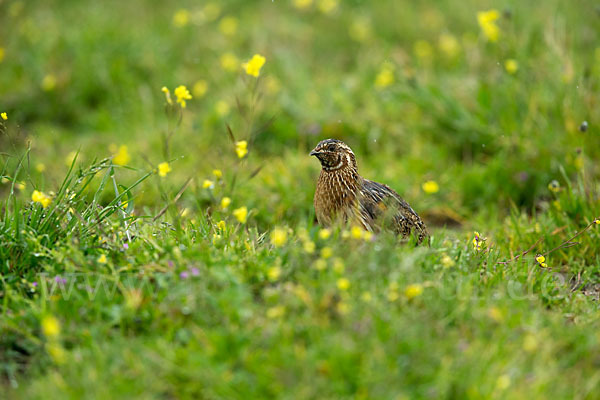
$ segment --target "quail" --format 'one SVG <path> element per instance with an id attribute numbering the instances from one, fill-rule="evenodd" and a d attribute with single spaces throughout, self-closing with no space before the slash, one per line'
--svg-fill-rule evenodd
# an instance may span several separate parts
<path id="1" fill-rule="evenodd" d="M 359 175 L 355 156 L 350 147 L 340 140 L 332 139 L 327 139 L 318 143 L 316 147 L 310 152 L 310 156 L 316 156 L 319 160 L 322 167 L 318 180 L 314 198 L 314 206 L 318 223 L 323 226 L 333 225 L 337 221 L 358 225 L 368 231 L 377 232 L 383 229 L 388 229 L 393 231 L 404 238 L 408 238 L 411 234 L 416 235 L 417 245 L 429 238 L 427 228 L 420 217 L 401 196 L 388 186 L 364 178 Z"/>

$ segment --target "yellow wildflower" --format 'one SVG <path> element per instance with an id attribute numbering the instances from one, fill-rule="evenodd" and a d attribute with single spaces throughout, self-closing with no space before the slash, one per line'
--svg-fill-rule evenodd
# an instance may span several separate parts
<path id="1" fill-rule="evenodd" d="M 181 28 L 189 24 L 190 18 L 190 13 L 188 10 L 184 9 L 178 9 L 173 16 L 173 23 L 176 27 Z"/>
<path id="2" fill-rule="evenodd" d="M 220 179 L 222 176 L 222 171 L 219 169 L 213 169 L 213 171 L 212 171 L 214 176 L 218 179 Z"/>
<path id="3" fill-rule="evenodd" d="M 440 34 L 438 41 L 438 46 L 442 53 L 449 58 L 454 58 L 460 51 L 460 46 L 458 41 L 455 36 L 447 33 Z"/>
<path id="4" fill-rule="evenodd" d="M 220 58 L 220 63 L 222 68 L 227 71 L 229 72 L 233 72 L 238 70 L 239 66 L 239 62 L 237 57 L 233 54 L 228 52 L 229 53 L 224 53 Z"/>
<path id="5" fill-rule="evenodd" d="M 208 83 L 204 80 L 199 80 L 194 83 L 192 90 L 194 96 L 198 98 L 199 98 L 203 97 L 206 93 L 208 88 Z"/>
<path id="6" fill-rule="evenodd" d="M 364 42 L 368 40 L 371 36 L 372 30 L 370 21 L 364 17 L 357 17 L 349 26 L 349 34 L 352 39 L 358 42 Z"/>
<path id="7" fill-rule="evenodd" d="M 504 64 L 505 70 L 510 74 L 514 74 L 517 72 L 518 68 L 518 62 L 514 59 L 507 59 Z"/>
<path id="8" fill-rule="evenodd" d="M 441 259 L 441 263 L 444 268 L 449 268 L 455 265 L 455 261 L 449 256 L 446 254 L 444 254 Z"/>
<path id="9" fill-rule="evenodd" d="M 503 312 L 497 307 L 493 306 L 488 309 L 487 314 L 489 318 L 498 323 L 499 323 L 503 322 L 504 318 Z"/>
<path id="10" fill-rule="evenodd" d="M 327 268 L 327 261 L 321 258 L 318 258 L 314 263 L 314 268 L 319 271 L 323 270 Z"/>
<path id="11" fill-rule="evenodd" d="M 272 244 L 276 247 L 280 247 L 284 245 L 286 243 L 287 239 L 287 231 L 284 229 L 280 228 L 276 228 L 271 232 L 270 237 L 271 244 Z"/>
<path id="12" fill-rule="evenodd" d="M 431 44 L 427 41 L 425 40 L 418 40 L 414 45 L 414 52 L 417 57 L 418 58 L 425 61 L 429 61 L 433 56 L 433 48 Z"/>
<path id="13" fill-rule="evenodd" d="M 223 117 L 229 114 L 230 110 L 230 107 L 227 102 L 223 100 L 219 100 L 215 105 L 215 109 L 217 113 L 220 117 Z"/>
<path id="14" fill-rule="evenodd" d="M 345 291 L 345 290 L 349 289 L 350 285 L 350 281 L 346 278 L 339 278 L 336 283 L 339 290 Z"/>
<path id="15" fill-rule="evenodd" d="M 481 251 L 483 242 L 487 239 L 480 236 L 479 232 L 474 232 L 474 237 L 472 241 L 473 247 L 475 251 Z"/>
<path id="16" fill-rule="evenodd" d="M 228 197 L 223 197 L 221 200 L 221 204 L 220 204 L 222 209 L 227 209 L 228 207 L 231 203 L 231 199 Z"/>
<path id="17" fill-rule="evenodd" d="M 212 2 L 205 5 L 202 11 L 205 20 L 208 22 L 216 20 L 220 14 L 221 10 L 221 7 L 216 3 Z"/>
<path id="18" fill-rule="evenodd" d="M 393 84 L 395 80 L 394 75 L 394 71 L 393 66 L 389 63 L 384 63 L 380 70 L 375 79 L 375 83 L 374 84 L 377 89 L 382 89 L 387 87 Z"/>
<path id="19" fill-rule="evenodd" d="M 45 91 L 51 91 L 55 88 L 57 81 L 55 76 L 51 74 L 48 74 L 43 77 L 41 84 L 41 88 Z"/>
<path id="20" fill-rule="evenodd" d="M 31 197 L 33 202 L 40 203 L 44 209 L 45 208 L 48 207 L 51 202 L 51 198 L 42 192 L 37 190 L 34 190 Z"/>
<path id="21" fill-rule="evenodd" d="M 238 24 L 238 20 L 234 17 L 224 17 L 221 21 L 219 25 L 219 29 L 224 35 L 229 36 L 233 36 L 237 32 Z"/>
<path id="22" fill-rule="evenodd" d="M 314 253 L 316 246 L 314 242 L 309 240 L 308 240 L 304 242 L 303 247 L 304 251 L 309 254 L 310 254 Z"/>
<path id="23" fill-rule="evenodd" d="M 266 314 L 268 318 L 273 319 L 280 318 L 284 316 L 285 312 L 285 307 L 280 305 L 281 306 L 275 306 L 268 309 Z"/>
<path id="24" fill-rule="evenodd" d="M 7 120 L 8 119 L 7 114 L 6 112 L 2 112 L 1 114 L 0 112 L 0 116 L 3 120 Z"/>
<path id="25" fill-rule="evenodd" d="M 497 378 L 496 384 L 496 388 L 499 390 L 503 390 L 507 389 L 510 385 L 511 381 L 510 376 L 506 374 L 503 374 Z"/>
<path id="26" fill-rule="evenodd" d="M 226 228 L 226 222 L 224 220 L 220 220 L 217 224 L 217 228 L 222 231 L 224 231 Z"/>
<path id="27" fill-rule="evenodd" d="M 373 232 L 369 231 L 364 231 L 363 234 L 363 240 L 367 242 L 372 241 L 374 237 L 374 236 Z"/>
<path id="28" fill-rule="evenodd" d="M 243 140 L 241 141 L 237 141 L 235 144 L 235 150 L 237 155 L 240 159 L 245 157 L 248 152 L 247 147 L 247 141 Z"/>
<path id="29" fill-rule="evenodd" d="M 321 257 L 324 259 L 330 258 L 333 254 L 333 251 L 331 247 L 324 247 L 321 251 Z"/>
<path id="30" fill-rule="evenodd" d="M 488 11 L 482 11 L 477 13 L 477 17 L 478 23 L 484 35 L 489 41 L 494 42 L 498 40 L 500 34 L 500 30 L 495 21 L 499 19 L 500 15 L 499 11 L 493 9 Z"/>
<path id="31" fill-rule="evenodd" d="M 106 264 L 107 262 L 107 258 L 105 254 L 103 254 L 98 257 L 97 262 L 101 264 Z"/>
<path id="32" fill-rule="evenodd" d="M 15 187 L 19 190 L 23 190 L 27 187 L 26 186 L 25 182 L 21 181 L 15 183 Z"/>
<path id="33" fill-rule="evenodd" d="M 360 227 L 355 225 L 351 229 L 351 233 L 350 231 L 351 236 L 355 239 L 359 239 L 362 238 L 364 230 Z"/>
<path id="34" fill-rule="evenodd" d="M 275 281 L 280 277 L 281 273 L 281 269 L 279 266 L 275 266 L 270 268 L 269 269 L 267 272 L 267 276 L 270 281 Z"/>
<path id="35" fill-rule="evenodd" d="M 192 97 L 186 86 L 182 85 L 179 85 L 174 91 L 174 93 L 177 98 L 177 103 L 179 103 L 180 104 L 182 108 L 186 108 L 186 100 L 188 100 L 192 99 Z"/>
<path id="36" fill-rule="evenodd" d="M 41 163 L 37 163 L 35 167 L 36 171 L 40 173 L 44 172 L 46 169 L 46 168 L 45 164 Z"/>
<path id="37" fill-rule="evenodd" d="M 202 184 L 203 189 L 213 189 L 214 187 L 214 182 L 210 180 L 206 179 L 203 182 L 203 186 Z"/>
<path id="38" fill-rule="evenodd" d="M 314 0 L 293 0 L 293 4 L 296 8 L 301 9 L 305 9 L 311 6 L 313 1 Z"/>
<path id="39" fill-rule="evenodd" d="M 338 0 L 320 0 L 318 4 L 318 10 L 324 14 L 329 14 L 336 10 L 338 6 Z"/>
<path id="40" fill-rule="evenodd" d="M 163 162 L 158 165 L 158 173 L 160 177 L 164 177 L 172 170 L 169 163 L 167 162 Z"/>
<path id="41" fill-rule="evenodd" d="M 546 259 L 544 255 L 538 254 L 535 259 L 541 267 L 546 268 L 547 266 L 546 262 L 545 264 Z"/>
<path id="42" fill-rule="evenodd" d="M 600 225 L 600 218 L 596 218 L 594 221 L 594 222 L 596 225 Z"/>
<path id="43" fill-rule="evenodd" d="M 560 192 L 561 189 L 560 186 L 559 182 L 555 180 L 553 180 L 548 184 L 548 188 L 551 192 L 556 193 Z"/>
<path id="44" fill-rule="evenodd" d="M 438 192 L 439 190 L 439 186 L 437 182 L 432 180 L 428 180 L 422 184 L 422 189 L 425 193 L 429 194 L 433 194 Z"/>
<path id="45" fill-rule="evenodd" d="M 410 300 L 419 296 L 423 293 L 423 286 L 420 284 L 411 284 L 406 287 L 404 293 L 405 297 Z"/>
<path id="46" fill-rule="evenodd" d="M 41 322 L 41 326 L 43 334 L 48 338 L 52 339 L 58 337 L 60 333 L 60 324 L 58 320 L 53 316 L 45 316 Z"/>
<path id="47" fill-rule="evenodd" d="M 329 238 L 331 234 L 331 230 L 326 228 L 324 228 L 320 230 L 318 235 L 320 239 L 321 239 L 325 240 Z"/>
<path id="48" fill-rule="evenodd" d="M 126 145 L 122 145 L 118 148 L 118 152 L 113 155 L 113 163 L 119 165 L 125 165 L 129 163 L 131 159 L 131 158 L 128 152 L 128 148 Z"/>
<path id="49" fill-rule="evenodd" d="M 333 271 L 339 274 L 343 273 L 345 269 L 344 261 L 341 258 L 337 257 L 334 259 L 333 260 Z"/>
<path id="50" fill-rule="evenodd" d="M 46 344 L 46 349 L 48 353 L 53 360 L 56 364 L 61 364 L 65 363 L 67 355 L 66 352 L 62 346 L 57 342 L 53 342 Z"/>
<path id="51" fill-rule="evenodd" d="M 237 220 L 241 223 L 244 224 L 247 220 L 248 210 L 246 206 L 244 206 L 233 210 L 232 213 Z"/>
<path id="52" fill-rule="evenodd" d="M 336 308 L 337 312 L 342 315 L 344 315 L 348 314 L 350 310 L 350 307 L 347 302 L 341 301 L 337 304 Z"/>
<path id="53" fill-rule="evenodd" d="M 242 64 L 242 66 L 245 70 L 247 74 L 256 77 L 260 76 L 260 71 L 263 65 L 265 64 L 266 58 L 256 53 L 247 63 Z"/>
<path id="54" fill-rule="evenodd" d="M 523 343 L 523 348 L 526 352 L 531 353 L 535 352 L 537 350 L 538 346 L 538 341 L 535 335 L 531 334 L 527 334 L 524 338 Z"/>
<path id="55" fill-rule="evenodd" d="M 163 86 L 161 89 L 161 91 L 165 94 L 165 98 L 168 104 L 170 105 L 172 104 L 172 100 L 171 98 L 169 89 L 167 87 Z"/>

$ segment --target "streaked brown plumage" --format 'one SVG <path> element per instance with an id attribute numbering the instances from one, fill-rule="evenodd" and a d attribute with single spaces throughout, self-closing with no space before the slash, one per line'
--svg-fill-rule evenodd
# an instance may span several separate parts
<path id="1" fill-rule="evenodd" d="M 350 147 L 341 141 L 333 139 L 322 140 L 309 154 L 318 158 L 322 166 L 318 180 L 314 198 L 314 205 L 317 219 L 320 225 L 329 226 L 337 220 L 362 226 L 366 230 L 378 232 L 381 228 L 388 228 L 404 237 L 408 237 L 412 233 L 417 237 L 418 244 L 429 237 L 426 226 L 416 212 L 392 189 L 385 185 L 365 179 L 359 175 L 355 156 Z"/>

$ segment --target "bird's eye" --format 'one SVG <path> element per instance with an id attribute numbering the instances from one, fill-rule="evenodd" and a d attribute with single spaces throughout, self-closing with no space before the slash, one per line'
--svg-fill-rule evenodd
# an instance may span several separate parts
<path id="1" fill-rule="evenodd" d="M 329 145 L 327 149 L 329 150 L 327 151 L 334 152 L 336 150 L 336 146 L 334 144 L 330 144 L 332 145 Z"/>

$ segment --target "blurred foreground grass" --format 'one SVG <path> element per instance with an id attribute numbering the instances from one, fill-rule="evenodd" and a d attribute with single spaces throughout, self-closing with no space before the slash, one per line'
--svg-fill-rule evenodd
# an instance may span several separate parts
<path id="1" fill-rule="evenodd" d="M 0 382 L 7 397 L 288 398 L 594 398 L 599 389 L 600 337 L 598 333 L 599 229 L 598 163 L 599 13 L 591 2 L 382 1 L 378 2 L 329 0 L 184 2 L 5 1 L 0 1 L 0 111 L 7 114 L 0 122 L 2 216 L 0 220 Z M 372 238 L 352 229 L 319 230 L 313 223 L 312 197 L 319 166 L 306 155 L 321 138 L 340 137 L 355 149 L 362 175 L 388 184 L 404 196 L 430 225 L 434 238 L 430 248 L 414 248 L 384 234 Z M 161 89 L 187 85 L 193 99 L 169 106 Z M 246 74 L 241 65 L 258 53 L 267 59 L 258 77 Z M 589 225 L 574 245 L 567 240 Z M 502 264 L 529 248 L 522 260 Z"/>

